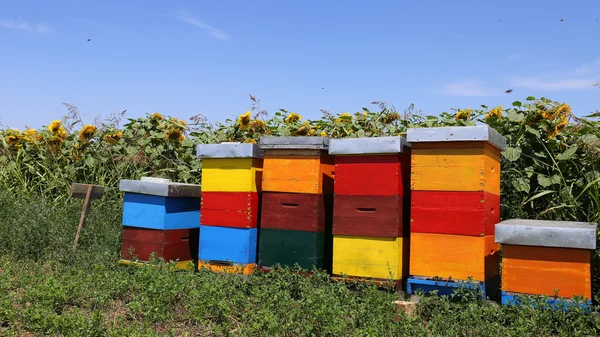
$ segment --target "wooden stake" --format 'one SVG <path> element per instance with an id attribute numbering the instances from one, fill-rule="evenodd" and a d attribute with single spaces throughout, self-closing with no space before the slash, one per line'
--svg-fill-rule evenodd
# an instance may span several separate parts
<path id="1" fill-rule="evenodd" d="M 73 249 L 76 249 L 81 231 L 84 226 L 86 216 L 90 208 L 91 202 L 91 197 L 92 191 L 94 186 L 90 184 L 90 185 L 87 186 L 87 189 L 83 207 L 75 239 L 75 241 Z"/>

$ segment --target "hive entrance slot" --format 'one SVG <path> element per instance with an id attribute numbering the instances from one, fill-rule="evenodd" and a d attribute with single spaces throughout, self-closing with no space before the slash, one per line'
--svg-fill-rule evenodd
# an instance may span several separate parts
<path id="1" fill-rule="evenodd" d="M 363 213 L 372 213 L 376 211 L 376 208 L 357 208 L 357 211 Z"/>
<path id="2" fill-rule="evenodd" d="M 212 260 L 208 261 L 210 265 L 226 266 L 232 266 L 233 264 L 233 263 L 229 261 L 217 260 Z"/>

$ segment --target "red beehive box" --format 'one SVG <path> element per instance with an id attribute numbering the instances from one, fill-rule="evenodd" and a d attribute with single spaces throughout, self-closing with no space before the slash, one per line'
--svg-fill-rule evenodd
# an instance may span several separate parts
<path id="1" fill-rule="evenodd" d="M 201 224 L 207 226 L 214 226 L 240 228 L 256 228 L 258 223 L 259 203 L 259 194 L 256 192 L 203 192 L 201 198 Z"/>
<path id="2" fill-rule="evenodd" d="M 408 148 L 408 153 L 401 154 L 375 155 L 360 155 L 356 154 L 352 155 L 338 155 L 337 151 L 333 151 L 336 154 L 334 195 L 390 196 L 402 196 L 410 192 L 409 178 L 410 174 L 410 151 Z M 380 137 L 383 138 L 397 138 L 395 137 Z M 346 141 L 356 139 L 343 139 Z"/>
<path id="3" fill-rule="evenodd" d="M 391 238 L 402 237 L 407 220 L 403 220 L 403 204 L 402 197 L 398 196 L 358 196 L 336 195 L 334 205 L 333 235 L 365 236 L 374 237 L 387 237 Z"/>
<path id="4" fill-rule="evenodd" d="M 160 230 L 125 226 L 123 229 L 123 239 L 121 255 L 124 259 L 136 258 L 141 261 L 148 261 L 154 252 L 157 258 L 162 258 L 167 261 L 177 260 L 182 261 L 194 260 L 197 256 L 199 231 L 199 228 L 175 230 Z"/>
<path id="5" fill-rule="evenodd" d="M 494 225 L 500 222 L 500 195 L 481 191 L 413 191 L 411 197 L 411 224 L 410 230 L 414 233 L 430 233 L 475 236 L 494 235 Z"/>
<path id="6" fill-rule="evenodd" d="M 331 209 L 332 200 L 331 196 L 320 194 L 269 193 L 263 193 L 262 201 L 261 228 L 268 229 L 276 229 L 306 231 L 315 232 L 323 232 L 330 221 L 326 218 L 331 214 L 327 210 Z"/>

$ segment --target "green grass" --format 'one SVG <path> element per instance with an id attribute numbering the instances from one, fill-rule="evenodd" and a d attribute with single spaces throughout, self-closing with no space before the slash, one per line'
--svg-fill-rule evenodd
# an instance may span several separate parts
<path id="1" fill-rule="evenodd" d="M 72 246 L 81 205 L 81 200 L 55 204 L 38 197 L 24 197 L 0 192 L 0 332 L 0 336 L 226 336 L 528 336 L 591 336 L 600 333 L 600 317 L 576 311 L 569 312 L 500 306 L 491 302 L 477 301 L 471 293 L 461 299 L 431 296 L 422 298 L 417 317 L 394 320 L 395 313 L 392 301 L 398 298 L 397 294 L 369 285 L 348 286 L 342 283 L 331 282 L 326 274 L 317 273 L 307 278 L 285 270 L 245 277 L 208 272 L 170 271 L 168 265 L 159 263 L 152 267 L 121 266 L 117 264 L 120 245 L 120 203 L 95 202 L 78 250 L 74 252 Z"/>

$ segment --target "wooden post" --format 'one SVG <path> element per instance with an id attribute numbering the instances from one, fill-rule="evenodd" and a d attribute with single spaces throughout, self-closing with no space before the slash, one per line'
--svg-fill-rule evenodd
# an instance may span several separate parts
<path id="1" fill-rule="evenodd" d="M 104 187 L 88 184 L 80 184 L 76 183 L 71 186 L 70 196 L 74 198 L 84 199 L 84 203 L 77 230 L 74 244 L 73 249 L 76 249 L 81 231 L 85 224 L 85 220 L 88 213 L 91 207 L 91 201 L 94 199 L 100 199 L 102 196 L 104 191 Z"/>

